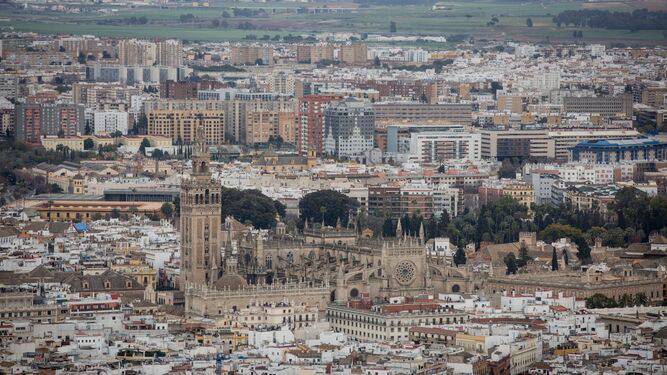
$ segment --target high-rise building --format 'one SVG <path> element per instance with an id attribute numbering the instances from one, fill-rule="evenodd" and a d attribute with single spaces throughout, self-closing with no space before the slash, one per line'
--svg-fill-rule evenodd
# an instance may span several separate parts
<path id="1" fill-rule="evenodd" d="M 272 138 L 280 137 L 284 142 L 291 143 L 295 143 L 295 112 L 291 111 L 288 112 L 259 110 L 247 113 L 246 124 L 246 144 L 250 145 L 260 143 L 266 143 Z"/>
<path id="2" fill-rule="evenodd" d="M 316 154 L 321 155 L 323 151 L 323 139 L 324 109 L 332 102 L 344 99 L 341 95 L 307 95 L 299 98 L 297 122 L 297 149 L 300 153 L 305 154 L 310 150 L 314 150 Z"/>
<path id="3" fill-rule="evenodd" d="M 334 61 L 334 49 L 332 45 L 326 44 L 307 44 L 305 45 L 297 45 L 297 62 L 302 63 L 310 63 L 314 64 L 323 61 Z"/>
<path id="4" fill-rule="evenodd" d="M 338 57 L 340 61 L 346 64 L 355 65 L 363 65 L 367 63 L 367 45 L 364 43 L 354 43 L 352 44 L 346 44 L 341 46 L 339 51 L 339 55 Z"/>
<path id="5" fill-rule="evenodd" d="M 7 98 L 15 98 L 19 96 L 19 77 L 14 74 L 0 74 L 0 97 Z"/>
<path id="6" fill-rule="evenodd" d="M 224 83 L 218 81 L 210 80 L 195 81 L 189 82 L 180 82 L 172 80 L 168 80 L 160 85 L 160 97 L 171 99 L 197 99 L 199 90 L 214 90 L 226 87 Z"/>
<path id="7" fill-rule="evenodd" d="M 147 112 L 148 128 L 148 134 L 169 137 L 175 142 L 181 142 L 189 144 L 195 141 L 195 131 L 199 128 L 203 131 L 207 144 L 222 144 L 224 141 L 225 113 L 221 110 L 154 110 Z"/>
<path id="8" fill-rule="evenodd" d="M 269 65 L 273 64 L 273 49 L 270 47 L 246 45 L 236 45 L 231 48 L 230 61 L 232 65 L 254 65 L 260 63 L 263 65 Z"/>
<path id="9" fill-rule="evenodd" d="M 42 122 L 42 107 L 38 104 L 20 104 L 16 106 L 16 135 L 17 139 L 28 143 L 39 144 L 42 134 L 41 126 Z"/>
<path id="10" fill-rule="evenodd" d="M 68 137 L 83 134 L 85 129 L 85 121 L 84 106 L 77 104 L 49 104 L 27 103 L 17 105 L 16 110 L 16 135 L 18 139 L 30 143 L 39 143 L 42 136 L 55 135 Z"/>
<path id="11" fill-rule="evenodd" d="M 94 114 L 94 133 L 97 135 L 108 135 L 118 131 L 125 135 L 128 133 L 128 124 L 129 116 L 128 112 L 118 111 L 96 111 Z"/>
<path id="12" fill-rule="evenodd" d="M 210 165 L 210 158 L 205 128 L 198 126 L 193 129 L 196 134 L 192 159 L 192 171 L 190 177 L 183 180 L 180 194 L 181 210 L 180 224 L 181 232 L 181 284 L 184 289 L 191 287 L 204 286 L 212 287 L 221 275 L 221 251 L 222 247 L 221 232 L 221 185 L 211 178 Z"/>
<path id="13" fill-rule="evenodd" d="M 138 65 L 142 66 L 147 65 L 153 65 L 156 61 L 156 44 L 148 41 L 132 39 L 127 40 L 123 39 L 118 42 L 118 55 L 120 64 L 125 65 Z"/>
<path id="14" fill-rule="evenodd" d="M 16 117 L 14 104 L 13 104 L 6 99 L 0 97 L 0 135 L 15 134 L 15 117 Z"/>
<path id="15" fill-rule="evenodd" d="M 258 92 L 249 92 L 236 89 L 225 89 L 221 90 L 200 90 L 197 97 L 201 100 L 215 100 L 224 101 L 225 109 L 225 124 L 226 128 L 225 135 L 226 139 L 230 142 L 241 144 L 246 144 L 246 127 L 247 113 L 259 111 L 296 112 L 296 102 L 291 96 L 276 93 Z"/>
<path id="16" fill-rule="evenodd" d="M 360 100 L 350 98 L 330 106 L 324 111 L 324 151 L 329 154 L 338 157 L 347 157 L 352 158 L 361 156 L 367 151 L 371 150 L 374 146 L 375 115 L 372 107 L 368 104 Z"/>
<path id="17" fill-rule="evenodd" d="M 180 41 L 172 39 L 168 40 L 160 41 L 156 44 L 156 61 L 158 65 L 165 66 L 174 67 L 178 67 L 182 65 L 182 46 Z"/>

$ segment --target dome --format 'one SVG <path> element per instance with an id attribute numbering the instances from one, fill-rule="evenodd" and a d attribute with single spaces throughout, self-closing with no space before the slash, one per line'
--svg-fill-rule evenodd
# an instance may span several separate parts
<path id="1" fill-rule="evenodd" d="M 215 288 L 222 290 L 227 289 L 234 290 L 238 290 L 243 288 L 247 286 L 247 282 L 242 276 L 235 274 L 225 274 L 219 279 L 214 283 Z"/>

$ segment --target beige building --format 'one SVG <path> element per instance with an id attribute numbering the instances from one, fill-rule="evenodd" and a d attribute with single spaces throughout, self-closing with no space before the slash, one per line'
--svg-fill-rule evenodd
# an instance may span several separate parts
<path id="1" fill-rule="evenodd" d="M 267 143 L 271 137 L 281 137 L 284 142 L 292 143 L 296 143 L 296 125 L 295 112 L 265 111 L 253 111 L 246 114 L 246 144 Z"/>
<path id="2" fill-rule="evenodd" d="M 486 292 L 493 294 L 509 292 L 532 294 L 538 291 L 552 290 L 555 294 L 562 293 L 567 297 L 573 296 L 577 298 L 584 299 L 596 294 L 602 294 L 617 300 L 624 294 L 632 296 L 642 293 L 646 296 L 650 304 L 661 304 L 663 300 L 663 278 L 649 275 L 635 275 L 631 268 L 626 268 L 616 272 L 601 272 L 590 268 L 585 274 L 567 271 L 534 274 L 532 273 L 489 277 L 485 287 Z"/>
<path id="3" fill-rule="evenodd" d="M 163 149 L 169 149 L 172 145 L 172 141 L 171 137 L 167 137 L 154 135 L 128 136 L 124 136 L 116 138 L 110 137 L 91 136 L 76 136 L 60 138 L 56 136 L 48 136 L 40 138 L 43 147 L 48 150 L 55 150 L 60 145 L 67 147 L 71 150 L 76 151 L 85 151 L 84 142 L 87 138 L 93 141 L 95 150 L 100 146 L 115 145 L 123 145 L 131 149 L 138 149 L 144 138 L 148 139 L 152 147 Z"/>
<path id="4" fill-rule="evenodd" d="M 221 110 L 155 110 L 147 113 L 148 125 L 148 134 L 153 135 L 168 137 L 175 142 L 181 141 L 187 144 L 194 142 L 195 130 L 200 127 L 204 130 L 204 138 L 207 144 L 220 144 L 224 143 L 225 112 Z"/>
<path id="5" fill-rule="evenodd" d="M 330 305 L 326 311 L 327 320 L 331 325 L 332 330 L 344 333 L 357 340 L 383 342 L 393 342 L 408 341 L 410 337 L 410 328 L 455 323 L 463 323 L 469 320 L 468 314 L 462 311 L 442 308 L 436 303 L 406 303 L 404 304 L 394 304 L 378 305 L 367 308 L 358 308 L 337 304 Z"/>
<path id="6" fill-rule="evenodd" d="M 363 65 L 367 63 L 367 45 L 363 43 L 355 43 L 351 44 L 346 44 L 341 46 L 340 48 L 338 57 L 340 61 L 346 64 L 353 65 Z"/>
<path id="7" fill-rule="evenodd" d="M 518 182 L 509 184 L 503 187 L 502 191 L 503 195 L 508 196 L 513 198 L 525 206 L 529 208 L 535 203 L 534 190 L 532 185 L 526 183 Z"/>
<path id="8" fill-rule="evenodd" d="M 133 66 L 131 65 L 146 66 L 153 65 L 156 61 L 156 44 L 148 41 L 132 39 L 123 39 L 118 41 L 118 49 L 119 63 L 123 65 Z"/>
<path id="9" fill-rule="evenodd" d="M 334 49 L 332 45 L 326 44 L 306 44 L 304 45 L 297 45 L 297 61 L 300 63 L 310 63 L 314 64 L 323 61 L 334 61 Z"/>
<path id="10" fill-rule="evenodd" d="M 263 65 L 273 65 L 273 49 L 270 47 L 246 45 L 237 45 L 232 47 L 231 48 L 230 61 L 232 65 L 256 65 L 259 61 Z"/>

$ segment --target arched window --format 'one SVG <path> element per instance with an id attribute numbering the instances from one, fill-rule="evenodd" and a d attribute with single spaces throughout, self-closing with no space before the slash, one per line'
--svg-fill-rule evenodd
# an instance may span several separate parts
<path id="1" fill-rule="evenodd" d="M 205 191 L 205 204 L 209 204 L 209 191 L 207 188 Z"/>

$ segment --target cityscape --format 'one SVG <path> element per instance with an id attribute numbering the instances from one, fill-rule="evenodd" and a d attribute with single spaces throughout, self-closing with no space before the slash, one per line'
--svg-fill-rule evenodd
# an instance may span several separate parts
<path id="1" fill-rule="evenodd" d="M 137 1 L 11 0 L 0 5 L 0 374 L 113 374 L 370 375 L 667 374 L 667 3 L 651 0 L 522 2 L 511 0 L 436 1 L 356 0 Z"/>

